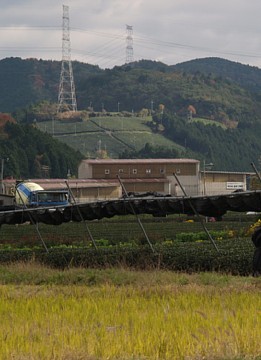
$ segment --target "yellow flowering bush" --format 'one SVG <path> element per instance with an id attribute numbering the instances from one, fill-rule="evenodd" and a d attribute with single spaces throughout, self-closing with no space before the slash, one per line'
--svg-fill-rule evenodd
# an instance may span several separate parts
<path id="1" fill-rule="evenodd" d="M 257 221 L 248 228 L 246 232 L 246 236 L 251 236 L 258 227 L 261 227 L 261 219 L 258 219 Z"/>
<path id="2" fill-rule="evenodd" d="M 229 230 L 227 234 L 228 236 L 228 238 L 234 238 L 236 235 L 236 231 L 234 230 Z"/>

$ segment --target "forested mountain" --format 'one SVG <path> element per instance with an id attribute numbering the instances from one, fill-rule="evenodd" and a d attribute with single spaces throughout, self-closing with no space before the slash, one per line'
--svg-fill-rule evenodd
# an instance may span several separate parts
<path id="1" fill-rule="evenodd" d="M 186 112 L 189 105 L 193 105 L 197 112 L 198 116 L 210 118 L 219 121 L 225 116 L 228 120 L 245 121 L 251 121 L 259 119 L 261 84 L 261 70 L 255 67 L 248 66 L 217 58 L 206 58 L 172 66 L 168 66 L 159 62 L 143 60 L 132 64 L 103 70 L 95 66 L 77 62 L 73 62 L 74 77 L 76 89 L 77 102 L 79 111 L 86 109 L 91 105 L 95 111 L 99 111 L 103 108 L 109 111 L 117 111 L 119 103 L 122 111 L 139 111 L 143 108 L 149 108 L 157 109 L 160 104 L 164 104 L 165 108 L 176 113 Z M 31 59 L 25 60 L 18 58 L 8 58 L 0 61 L 0 112 L 12 112 L 17 111 L 42 101 L 57 103 L 61 62 Z"/>
<path id="2" fill-rule="evenodd" d="M 197 73 L 210 74 L 213 76 L 223 78 L 223 79 L 231 82 L 236 83 L 243 88 L 249 90 L 253 94 L 260 96 L 261 92 L 261 72 L 259 68 L 219 58 L 206 58 L 202 59 L 197 59 L 181 63 L 170 67 L 171 71 L 181 71 L 193 74 Z"/>
<path id="3" fill-rule="evenodd" d="M 0 148 L 1 158 L 5 160 L 4 171 L 4 178 L 13 176 L 18 179 L 39 178 L 45 177 L 49 178 L 66 178 L 69 170 L 71 175 L 77 176 L 79 163 L 83 156 L 80 153 L 75 151 L 68 146 L 53 139 L 50 135 L 43 133 L 36 129 L 31 125 L 16 124 L 12 122 L 8 121 L 4 126 L 0 128 Z"/>
<path id="4" fill-rule="evenodd" d="M 107 70 L 104 74 L 96 75 L 89 77 L 85 80 L 82 80 L 79 88 L 81 98 L 90 99 L 92 105 L 96 111 L 100 111 L 102 104 L 107 111 L 117 111 L 117 104 L 120 103 L 122 110 L 132 111 L 136 112 L 143 108 L 147 108 L 157 110 L 162 103 L 170 112 L 186 115 L 188 111 L 188 107 L 192 105 L 196 112 L 197 116 L 221 122 L 247 122 L 259 120 L 259 111 L 261 103 L 257 98 L 246 90 L 235 83 L 228 82 L 220 77 L 200 73 L 192 74 L 181 72 L 163 72 L 156 70 L 146 70 L 139 68 L 121 68 L 119 69 Z"/>
<path id="5" fill-rule="evenodd" d="M 218 170 L 250 170 L 250 162 L 258 162 L 261 154 L 260 142 L 261 130 L 261 69 L 218 58 L 207 58 L 194 60 L 171 66 L 159 62 L 144 60 L 126 65 L 104 70 L 94 66 L 73 61 L 73 67 L 78 109 L 85 111 L 85 120 L 89 110 L 94 114 L 103 111 L 109 115 L 114 112 L 137 114 L 145 110 L 153 114 L 155 126 L 150 129 L 185 147 L 201 159 L 214 162 Z M 0 112 L 12 113 L 15 119 L 22 124 L 41 120 L 44 115 L 39 113 L 37 104 L 44 102 L 50 111 L 46 119 L 52 119 L 50 113 L 54 113 L 58 95 L 61 62 L 30 59 L 11 58 L 0 61 Z M 134 151 L 132 156 L 145 156 L 143 150 L 140 154 Z"/>
<path id="6" fill-rule="evenodd" d="M 20 58 L 15 58 L 0 59 L 0 112 L 13 112 L 22 108 L 26 108 L 32 104 L 43 101 L 57 102 L 61 68 L 61 63 L 57 61 L 51 61 L 32 59 L 23 60 Z M 83 78 L 91 74 L 103 72 L 96 66 L 76 62 L 73 65 L 76 85 Z"/>

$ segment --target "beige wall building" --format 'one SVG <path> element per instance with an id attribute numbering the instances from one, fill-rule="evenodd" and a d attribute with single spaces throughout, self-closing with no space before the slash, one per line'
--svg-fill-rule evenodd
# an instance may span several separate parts
<path id="1" fill-rule="evenodd" d="M 178 185 L 173 173 L 177 174 L 179 180 L 188 195 L 198 195 L 200 191 L 200 174 L 199 169 L 200 161 L 192 159 L 98 159 L 94 160 L 83 160 L 80 165 L 78 171 L 78 179 L 110 179 L 115 181 L 119 176 L 127 191 L 144 192 L 151 191 L 160 192 L 166 194 L 170 194 L 174 196 L 182 196 L 183 192 Z"/>
<path id="2" fill-rule="evenodd" d="M 37 183 L 45 190 L 60 190 L 67 189 L 65 181 L 67 181 L 72 192 L 77 202 L 84 202 L 102 200 L 113 200 L 122 197 L 123 191 L 118 176 L 128 192 L 154 192 L 176 196 L 183 196 L 183 193 L 172 173 L 176 173 L 180 182 L 189 196 L 229 194 L 236 190 L 249 190 L 249 180 L 253 173 L 214 171 L 200 171 L 200 164 L 199 160 L 187 159 L 105 159 L 103 160 L 83 160 L 78 168 L 79 175 L 79 179 L 31 179 L 30 181 Z M 16 179 L 5 179 L 3 182 L 3 195 L 14 195 L 16 182 Z M 10 204 L 11 198 L 2 196 L 2 205 Z"/>
<path id="3" fill-rule="evenodd" d="M 237 172 L 215 171 L 201 171 L 201 195 L 209 195 L 228 194 L 233 192 L 237 190 L 240 190 L 244 191 L 248 190 L 248 184 L 250 177 L 253 173 Z"/>

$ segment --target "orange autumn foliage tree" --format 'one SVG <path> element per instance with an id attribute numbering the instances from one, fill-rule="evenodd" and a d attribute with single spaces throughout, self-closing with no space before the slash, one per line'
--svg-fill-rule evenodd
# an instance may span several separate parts
<path id="1" fill-rule="evenodd" d="M 194 106 L 193 105 L 189 105 L 188 108 L 188 112 L 189 112 L 193 115 L 197 114 L 196 113 L 196 110 Z"/>
<path id="2" fill-rule="evenodd" d="M 16 123 L 16 120 L 10 115 L 6 113 L 0 113 L 0 134 L 2 139 L 7 137 L 7 135 L 4 131 L 4 128 L 7 122 L 14 123 Z"/>
<path id="3" fill-rule="evenodd" d="M 16 120 L 10 115 L 6 113 L 0 113 L 0 127 L 3 128 L 6 124 L 7 122 L 16 123 Z"/>

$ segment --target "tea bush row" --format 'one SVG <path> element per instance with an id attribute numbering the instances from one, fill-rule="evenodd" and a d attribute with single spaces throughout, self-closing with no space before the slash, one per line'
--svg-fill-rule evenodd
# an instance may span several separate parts
<path id="1" fill-rule="evenodd" d="M 176 271 L 194 272 L 209 271 L 213 271 L 238 275 L 248 275 L 252 274 L 252 268 L 254 247 L 250 238 L 235 239 L 221 240 L 217 242 L 219 253 L 209 241 L 197 242 L 177 242 L 161 244 L 154 244 L 153 251 L 149 245 L 137 246 L 133 245 L 98 247 L 97 251 L 94 247 L 83 247 L 61 246 L 50 248 L 47 253 L 43 248 L 0 250 L 0 263 L 25 262 L 36 261 L 51 267 L 64 269 L 70 267 L 99 268 L 122 266 L 137 269 L 162 269 Z"/>

